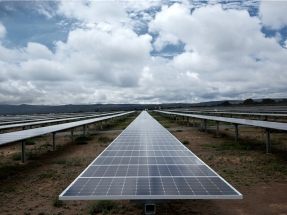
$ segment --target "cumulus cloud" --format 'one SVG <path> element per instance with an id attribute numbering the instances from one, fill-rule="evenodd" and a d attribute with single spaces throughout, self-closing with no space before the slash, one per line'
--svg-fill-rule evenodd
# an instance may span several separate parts
<path id="1" fill-rule="evenodd" d="M 76 28 L 70 31 L 66 42 L 56 41 L 53 53 L 45 46 L 41 44 L 33 42 L 29 42 L 26 47 L 15 49 L 10 49 L 0 46 L 0 59 L 4 60 L 2 70 L 0 74 L 0 81 L 7 79 L 12 81 L 15 88 L 13 92 L 19 96 L 12 101 L 17 100 L 22 102 L 26 97 L 23 93 L 30 94 L 35 103 L 77 103 L 79 102 L 84 103 L 112 101 L 117 103 L 122 99 L 115 94 L 118 89 L 133 88 L 139 86 L 140 72 L 149 60 L 150 52 L 152 49 L 151 42 L 152 38 L 148 34 L 138 35 L 133 31 L 131 27 L 112 23 L 100 22 L 88 27 L 83 27 Z M 2 101 L 9 101 L 9 96 L 12 92 L 6 94 L 5 91 L 1 91 Z M 24 86 L 26 90 L 17 90 L 17 85 Z"/>
<path id="2" fill-rule="evenodd" d="M 287 26 L 287 18 L 286 14 L 287 8 L 287 2 L 285 1 L 261 1 L 259 9 L 259 14 L 262 22 L 264 26 L 277 30 L 283 28 L 281 27 Z"/>
<path id="3" fill-rule="evenodd" d="M 261 31 L 260 19 L 250 16 L 246 10 L 223 10 L 220 5 L 202 7 L 196 9 L 191 13 L 189 9 L 183 5 L 179 4 L 175 4 L 169 7 L 163 7 L 149 26 L 149 31 L 159 35 L 154 44 L 158 48 L 158 40 L 162 44 L 170 44 L 174 43 L 163 35 L 172 35 L 185 44 L 185 52 L 174 57 L 172 61 L 176 71 L 187 71 L 193 74 L 198 74 L 203 81 L 199 86 L 206 86 L 205 92 L 210 92 L 205 95 L 198 92 L 198 95 L 206 96 L 211 95 L 233 95 L 235 91 L 238 95 L 261 88 L 266 88 L 270 90 L 276 88 L 273 82 L 279 83 L 282 88 L 284 82 L 276 79 L 270 84 L 271 70 L 274 75 L 284 73 L 286 64 L 282 57 L 287 57 L 287 51 L 281 48 L 275 38 L 265 38 Z M 281 77 L 286 81 L 286 78 Z"/>
<path id="4" fill-rule="evenodd" d="M 65 17 L 77 19 L 85 22 L 86 23 L 91 23 L 106 22 L 111 23 L 126 22 L 128 21 L 126 12 L 119 2 L 89 1 L 78 1 L 70 2 L 62 1 L 59 5 L 57 12 L 60 15 L 64 15 Z"/>
<path id="5" fill-rule="evenodd" d="M 117 2 L 64 2 L 59 3 L 59 8 L 53 12 L 63 20 L 72 20 L 76 23 L 70 30 L 65 41 L 55 41 L 53 50 L 42 44 L 31 41 L 23 47 L 8 48 L 0 44 L 0 102 L 14 103 L 49 104 L 88 103 L 131 103 L 194 102 L 221 99 L 233 99 L 253 97 L 275 96 L 285 95 L 287 78 L 286 69 L 287 50 L 278 44 L 278 36 L 267 39 L 261 31 L 262 25 L 259 17 L 251 17 L 246 10 L 227 9 L 219 5 L 198 6 L 193 11 L 191 5 L 177 3 L 159 8 L 152 8 L 150 13 L 148 4 L 134 6 Z M 161 57 L 161 51 L 170 45 L 176 46 L 180 44 L 183 48 L 183 52 L 175 53 L 169 58 Z M 148 29 L 148 33 L 138 33 L 137 27 Z M 154 48 L 159 52 L 159 56 L 150 56 Z M 140 25 L 137 17 L 143 17 L 144 21 Z M 1 35 L 6 35 L 5 27 L 1 29 L 5 29 Z"/>
<path id="6" fill-rule="evenodd" d="M 37 43 L 29 42 L 25 51 L 26 51 L 29 56 L 30 59 L 52 59 L 53 57 L 53 53 L 45 46 L 41 44 Z"/>

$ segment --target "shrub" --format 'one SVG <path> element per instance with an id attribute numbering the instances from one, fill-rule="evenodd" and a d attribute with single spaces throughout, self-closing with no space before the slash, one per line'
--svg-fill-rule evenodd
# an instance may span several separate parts
<path id="1" fill-rule="evenodd" d="M 52 178 L 57 172 L 57 171 L 53 169 L 49 169 L 43 172 L 38 174 L 39 179 L 48 178 Z"/>
<path id="2" fill-rule="evenodd" d="M 108 211 L 115 210 L 118 208 L 118 204 L 112 201 L 106 200 L 100 200 L 102 201 L 95 202 L 90 204 L 88 208 L 89 215 L 90 214 L 99 213 L 101 213 L 99 212 L 104 213 Z"/>
<path id="3" fill-rule="evenodd" d="M 22 154 L 20 153 L 14 153 L 12 156 L 12 160 L 16 161 L 21 160 Z"/>
<path id="4" fill-rule="evenodd" d="M 75 141 L 76 144 L 80 145 L 84 144 L 88 144 L 88 141 L 93 139 L 91 138 L 93 137 L 87 136 L 80 136 L 76 138 Z"/>
<path id="5" fill-rule="evenodd" d="M 185 145 L 189 144 L 189 141 L 188 140 L 184 140 L 182 143 Z"/>
<path id="6" fill-rule="evenodd" d="M 62 205 L 64 204 L 63 201 L 59 200 L 58 196 L 56 197 L 54 197 L 52 201 L 53 202 L 53 206 L 58 207 L 64 206 Z"/>
<path id="7" fill-rule="evenodd" d="M 6 186 L 1 189 L 0 188 L 0 193 L 8 193 L 15 192 L 16 191 L 16 187 L 15 189 L 14 185 L 8 185 Z"/>
<path id="8" fill-rule="evenodd" d="M 29 138 L 31 139 L 27 139 L 25 144 L 28 145 L 35 145 L 36 143 L 34 138 Z"/>
<path id="9" fill-rule="evenodd" d="M 26 153 L 29 160 L 35 160 L 39 158 L 39 152 L 36 150 L 31 150 Z"/>
<path id="10" fill-rule="evenodd" d="M 100 136 L 98 139 L 99 142 L 101 142 L 105 143 L 113 141 L 113 139 L 106 136 Z"/>

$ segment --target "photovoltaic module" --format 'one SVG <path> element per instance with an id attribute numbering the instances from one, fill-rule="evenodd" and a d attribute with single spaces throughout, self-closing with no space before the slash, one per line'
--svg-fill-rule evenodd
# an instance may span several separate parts
<path id="1" fill-rule="evenodd" d="M 242 199 L 243 195 L 235 189 L 187 148 L 168 131 L 151 116 L 145 110 L 96 158 L 60 195 L 59 200 L 107 200 L 126 199 L 130 200 L 169 199 Z"/>

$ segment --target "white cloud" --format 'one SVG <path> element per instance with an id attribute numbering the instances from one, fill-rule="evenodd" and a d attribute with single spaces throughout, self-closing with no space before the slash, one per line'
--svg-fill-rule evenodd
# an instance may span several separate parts
<path id="1" fill-rule="evenodd" d="M 287 63 L 282 59 L 287 56 L 287 52 L 277 43 L 276 38 L 265 38 L 261 31 L 261 27 L 259 19 L 255 17 L 250 17 L 247 11 L 243 10 L 223 10 L 220 5 L 202 7 L 194 10 L 192 14 L 185 5 L 175 4 L 169 7 L 163 7 L 154 20 L 150 23 L 149 28 L 151 32 L 160 34 L 154 46 L 157 46 L 157 41 L 161 41 L 161 44 L 171 44 L 172 42 L 164 37 L 164 35 L 172 35 L 185 44 L 185 52 L 173 58 L 173 64 L 175 71 L 189 71 L 200 76 L 202 81 L 199 86 L 207 86 L 204 90 L 206 93 L 201 93 L 194 89 L 193 90 L 203 97 L 209 98 L 218 96 L 231 95 L 236 96 L 255 90 L 260 93 L 258 89 L 267 89 L 270 91 L 274 89 L 284 88 L 283 82 L 277 79 L 275 73 L 286 81 L 287 79 L 282 77 L 282 73 L 287 75 L 284 68 Z M 272 76 L 274 80 L 270 82 Z M 274 74 L 271 75 L 270 71 Z"/>
<path id="2" fill-rule="evenodd" d="M 60 15 L 64 15 L 68 18 L 72 18 L 80 20 L 86 23 L 91 23 L 106 22 L 111 23 L 126 22 L 128 21 L 126 12 L 120 4 L 121 3 L 115 2 L 109 2 L 99 1 L 101 2 L 93 1 L 76 1 L 70 2 L 62 1 L 59 5 L 57 13 Z"/>
<path id="3" fill-rule="evenodd" d="M 287 50 L 281 47 L 277 41 L 279 36 L 272 38 L 265 38 L 261 31 L 262 26 L 258 17 L 251 17 L 246 10 L 225 10 L 219 5 L 199 7 L 191 12 L 189 4 L 174 4 L 168 7 L 164 5 L 158 13 L 155 8 L 151 13 L 143 6 L 139 6 L 131 14 L 132 6 L 127 4 L 122 5 L 117 2 L 86 2 L 61 2 L 57 14 L 62 16 L 62 22 L 56 21 L 62 26 L 71 19 L 76 19 L 79 24 L 72 27 L 65 41 L 55 41 L 53 52 L 41 43 L 29 42 L 25 47 L 17 48 L 8 48 L 0 44 L 0 101 L 10 103 L 53 104 L 82 103 L 124 103 L 197 102 L 206 100 L 243 98 L 251 95 L 256 97 L 285 95 L 287 79 L 286 68 Z M 164 49 L 169 44 L 175 45 L 184 44 L 184 51 L 174 54 L 173 58 L 167 58 L 150 56 L 153 47 L 158 50 Z M 147 28 L 140 25 L 150 22 L 147 30 L 158 37 L 153 38 L 148 34 L 142 34 L 136 33 L 135 27 Z M 143 16 L 143 21 L 139 26 L 136 17 Z"/>
<path id="4" fill-rule="evenodd" d="M 186 75 L 194 79 L 199 80 L 199 74 L 197 73 L 193 73 L 188 71 L 187 70 Z"/>
<path id="5" fill-rule="evenodd" d="M 36 10 L 39 14 L 44 15 L 47 19 L 51 19 L 56 15 L 53 5 L 54 2 L 48 2 L 50 1 L 46 2 L 43 1 L 39 2 L 37 3 L 39 4 L 34 4 L 34 6 Z"/>
<path id="6" fill-rule="evenodd" d="M 49 59 L 53 58 L 53 53 L 45 46 L 41 44 L 37 43 L 29 42 L 25 51 L 26 51 L 29 56 L 30 59 Z"/>
<path id="7" fill-rule="evenodd" d="M 138 86 L 142 70 L 149 61 L 150 53 L 152 49 L 151 42 L 151 36 L 147 35 L 138 35 L 129 27 L 111 23 L 101 22 L 87 28 L 79 28 L 71 30 L 65 43 L 59 41 L 55 43 L 55 49 L 53 54 L 45 45 L 31 42 L 27 44 L 27 47 L 16 49 L 7 49 L 0 45 L 0 60 L 4 61 L 0 77 L 0 82 L 8 80 L 13 82 L 15 97 L 11 102 L 21 101 L 26 100 L 31 103 L 53 104 L 74 103 L 106 102 L 102 100 L 104 99 L 108 102 L 122 102 L 122 93 Z M 12 92 L 1 91 L 1 101 L 9 101 L 9 96 Z M 25 93 L 29 93 L 33 99 L 33 102 L 23 95 Z M 25 90 L 21 91 L 16 88 L 20 86 Z M 8 53 L 12 57 L 10 58 L 4 55 Z M 6 84 L 1 84 L 1 86 L 6 86 Z M 2 49 L 3 57 L 1 54 Z"/>
<path id="8" fill-rule="evenodd" d="M 149 23 L 149 31 L 152 33 L 158 33 L 158 37 L 155 42 L 154 45 L 157 50 L 161 50 L 165 46 L 169 44 L 173 44 L 174 45 L 178 43 L 178 37 L 179 35 L 175 32 L 169 30 L 174 29 L 175 29 L 183 31 L 187 30 L 185 25 L 184 23 L 189 13 L 189 12 L 188 8 L 183 5 L 178 4 L 174 4 L 174 5 L 170 7 L 164 6 L 161 8 L 161 12 L 156 14 L 156 16 L 154 20 Z"/>
<path id="9" fill-rule="evenodd" d="M 133 86 L 137 85 L 138 78 L 140 70 L 149 59 L 149 53 L 151 50 L 151 37 L 147 35 L 143 35 L 139 36 L 131 30 L 127 28 L 111 28 L 109 32 L 102 31 L 96 28 L 87 30 L 77 29 L 71 32 L 70 33 L 66 44 L 58 43 L 56 50 L 56 55 L 59 57 L 64 58 L 66 65 L 73 65 L 69 70 L 81 76 L 87 75 L 89 79 L 98 80 L 110 85 L 119 85 L 123 87 L 128 86 Z"/>
<path id="10" fill-rule="evenodd" d="M 287 17 L 286 13 L 287 9 L 287 2 L 285 1 L 261 1 L 259 9 L 259 13 L 261 20 L 263 24 L 264 25 L 272 29 L 276 29 L 276 30 L 280 29 L 285 26 L 287 26 Z"/>

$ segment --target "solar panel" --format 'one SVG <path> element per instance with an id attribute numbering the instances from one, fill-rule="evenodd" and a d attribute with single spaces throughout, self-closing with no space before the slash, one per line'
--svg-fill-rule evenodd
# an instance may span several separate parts
<path id="1" fill-rule="evenodd" d="M 83 120 L 55 125 L 50 126 L 42 127 L 26 130 L 19 131 L 0 134 L 0 145 L 3 145 L 8 143 L 15 142 L 21 140 L 23 140 L 34 137 L 50 133 L 53 133 L 73 128 L 80 126 L 102 121 L 126 115 L 132 113 L 133 111 L 129 112 L 126 112 L 112 115 L 104 116 L 92 119 Z"/>
<path id="2" fill-rule="evenodd" d="M 191 117 L 202 119 L 217 121 L 226 122 L 236 124 L 246 125 L 259 127 L 266 128 L 274 129 L 283 130 L 287 131 L 287 123 L 273 122 L 266 121 L 252 120 L 245 119 L 233 118 L 222 117 L 212 116 L 203 115 L 187 114 L 175 112 L 163 111 L 156 111 L 158 112 L 166 114 L 182 116 Z"/>
<path id="3" fill-rule="evenodd" d="M 45 124 L 49 123 L 53 123 L 58 122 L 58 123 L 66 121 L 80 120 L 85 119 L 98 117 L 111 115 L 119 113 L 122 113 L 120 112 L 111 112 L 113 113 L 109 113 L 99 114 L 89 115 L 74 117 L 69 117 L 65 118 L 57 119 L 40 120 L 35 122 L 31 122 L 23 123 L 23 120 L 22 123 L 17 123 L 6 125 L 0 126 L 0 130 L 5 129 L 20 127 L 29 126 Z"/>
<path id="4" fill-rule="evenodd" d="M 169 132 L 145 111 L 144 111 L 81 173 L 59 196 L 59 200 L 66 200 L 127 199 L 131 200 L 164 199 L 243 199 L 242 194 L 237 191 L 193 153 L 182 144 Z"/>

